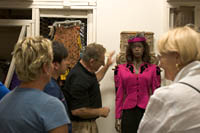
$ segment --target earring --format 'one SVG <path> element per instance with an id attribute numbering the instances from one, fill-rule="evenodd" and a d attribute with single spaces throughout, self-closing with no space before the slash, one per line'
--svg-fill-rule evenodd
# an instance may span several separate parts
<path id="1" fill-rule="evenodd" d="M 179 70 L 179 66 L 180 67 L 178 63 L 176 65 L 176 69 Z"/>

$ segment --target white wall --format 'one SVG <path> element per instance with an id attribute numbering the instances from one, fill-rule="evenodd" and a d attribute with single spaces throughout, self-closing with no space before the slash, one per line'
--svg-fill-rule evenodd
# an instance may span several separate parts
<path id="1" fill-rule="evenodd" d="M 107 49 L 109 51 L 115 50 L 119 54 L 120 38 L 120 32 L 125 31 L 145 31 L 154 32 L 155 42 L 162 33 L 167 30 L 167 25 L 166 8 L 165 8 L 167 0 L 97 0 L 97 21 L 96 19 L 97 25 L 97 42 L 103 44 Z M 113 71 L 110 67 L 104 79 L 100 83 L 101 90 L 102 94 L 103 106 L 109 106 L 111 109 L 111 111 L 108 118 L 101 118 L 97 120 L 100 133 L 114 133 L 116 132 L 114 127 L 115 123 L 115 91 L 113 77 Z M 114 68 L 114 64 L 112 68 Z"/>
<path id="2" fill-rule="evenodd" d="M 155 42 L 158 38 L 164 31 L 167 23 L 165 15 L 166 15 L 164 7 L 166 3 L 165 0 L 97 0 L 97 42 L 103 44 L 107 49 L 109 51 L 115 50 L 119 54 L 120 38 L 120 32 L 125 31 L 145 31 L 154 32 Z M 114 133 L 116 132 L 114 127 L 115 123 L 115 91 L 113 77 L 113 71 L 110 67 L 105 77 L 101 82 L 101 90 L 102 94 L 103 106 L 109 106 L 111 109 L 111 111 L 108 118 L 101 118 L 97 120 L 100 133 Z M 114 68 L 114 64 L 113 66 L 112 68 Z"/>

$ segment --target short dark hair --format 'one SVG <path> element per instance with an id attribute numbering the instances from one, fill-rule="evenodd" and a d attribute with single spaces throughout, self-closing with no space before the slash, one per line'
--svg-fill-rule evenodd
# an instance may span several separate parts
<path id="1" fill-rule="evenodd" d="M 134 60 L 132 50 L 132 46 L 137 42 L 129 42 L 127 47 L 126 50 L 126 59 L 127 63 L 132 63 Z M 141 41 L 142 45 L 143 43 L 144 50 L 142 58 L 143 61 L 146 62 L 150 63 L 150 55 L 149 46 L 146 41 Z M 136 35 L 136 37 L 140 36 L 142 35 Z"/>
<path id="2" fill-rule="evenodd" d="M 65 45 L 57 41 L 53 41 L 52 43 L 53 53 L 53 62 L 56 62 L 61 63 L 62 60 L 66 58 L 67 58 L 68 54 L 67 48 L 64 46 Z"/>

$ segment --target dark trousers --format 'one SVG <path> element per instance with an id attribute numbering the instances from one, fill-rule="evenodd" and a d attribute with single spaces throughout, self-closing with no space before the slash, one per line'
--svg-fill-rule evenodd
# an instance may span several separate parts
<path id="1" fill-rule="evenodd" d="M 141 120 L 143 116 L 145 109 L 142 109 L 136 106 L 136 107 L 131 109 L 123 110 L 122 119 L 121 127 L 122 131 L 122 133 L 137 133 L 138 127 Z"/>

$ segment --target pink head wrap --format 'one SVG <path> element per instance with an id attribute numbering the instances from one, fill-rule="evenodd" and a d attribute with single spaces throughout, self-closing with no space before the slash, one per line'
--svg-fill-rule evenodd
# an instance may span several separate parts
<path id="1" fill-rule="evenodd" d="M 146 42 L 146 38 L 142 37 L 134 37 L 130 39 L 129 38 L 128 43 L 137 42 Z"/>

